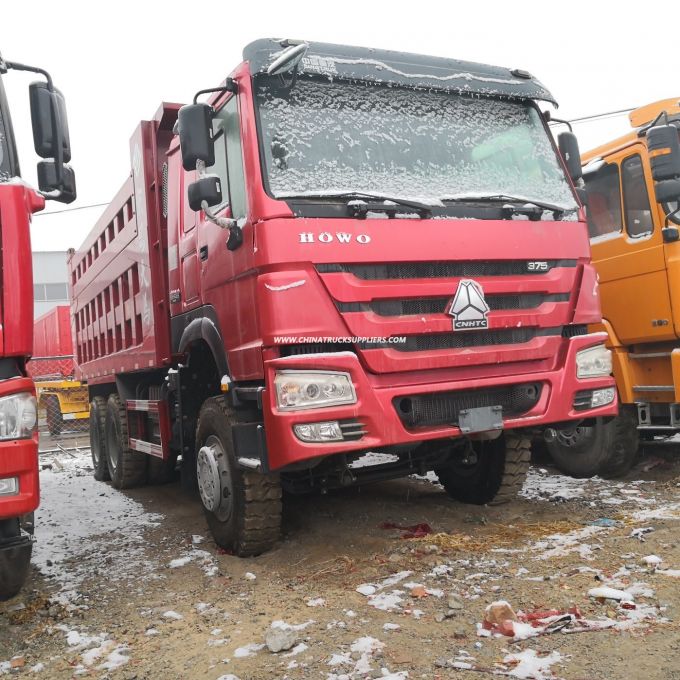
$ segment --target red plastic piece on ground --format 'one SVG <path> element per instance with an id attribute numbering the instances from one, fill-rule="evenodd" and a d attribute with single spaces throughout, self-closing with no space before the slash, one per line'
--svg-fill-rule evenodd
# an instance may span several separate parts
<path id="1" fill-rule="evenodd" d="M 407 532 L 401 536 L 405 539 L 416 538 L 421 538 L 434 532 L 428 523 L 422 523 L 410 526 L 399 525 L 391 522 L 384 522 L 379 525 L 381 529 L 391 530 L 392 529 L 398 529 Z"/>

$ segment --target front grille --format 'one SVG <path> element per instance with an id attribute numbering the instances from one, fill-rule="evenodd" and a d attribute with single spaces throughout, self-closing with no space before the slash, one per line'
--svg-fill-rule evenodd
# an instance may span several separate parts
<path id="1" fill-rule="evenodd" d="M 573 409 L 577 411 L 587 410 L 591 408 L 593 390 L 583 390 L 576 393 L 574 397 L 573 405 Z"/>
<path id="2" fill-rule="evenodd" d="M 587 325 L 572 324 L 563 327 L 562 332 L 562 337 L 566 338 L 570 338 L 574 337 L 588 334 L 588 329 Z"/>
<path id="3" fill-rule="evenodd" d="M 338 309 L 341 313 L 353 312 L 372 312 L 384 317 L 446 313 L 454 296 L 437 296 L 439 297 L 386 300 L 374 300 L 370 302 L 335 302 Z M 546 302 L 563 302 L 569 300 L 569 293 L 549 294 L 534 293 L 536 294 L 512 294 L 486 295 L 485 299 L 490 310 L 519 310 L 534 309 Z"/>
<path id="4" fill-rule="evenodd" d="M 405 336 L 405 342 L 386 343 L 362 343 L 358 346 L 362 349 L 384 349 L 389 348 L 403 352 L 413 352 L 433 350 L 469 348 L 474 347 L 525 343 L 537 337 L 548 336 L 559 336 L 563 330 L 560 326 L 556 328 L 520 328 L 474 331 L 462 331 L 447 333 L 415 335 Z"/>
<path id="5" fill-rule="evenodd" d="M 348 441 L 355 441 L 361 439 L 364 435 L 368 434 L 365 424 L 363 422 L 353 419 L 339 421 L 339 425 L 343 436 L 343 440 Z"/>
<path id="6" fill-rule="evenodd" d="M 280 356 L 283 357 L 313 354 L 347 352 L 354 352 L 354 345 L 347 343 L 332 343 L 317 342 L 313 343 L 304 343 L 285 345 L 280 345 Z"/>
<path id="7" fill-rule="evenodd" d="M 456 391 L 396 398 L 392 402 L 402 422 L 409 428 L 429 426 L 458 425 L 460 411 L 466 409 L 497 406 L 502 406 L 503 417 L 514 417 L 524 414 L 537 404 L 541 393 L 541 383 L 527 383 L 512 386 L 473 390 Z"/>
<path id="8" fill-rule="evenodd" d="M 387 263 L 369 264 L 317 264 L 316 268 L 319 273 L 349 273 L 361 279 L 371 280 L 418 279 L 496 276 L 535 275 L 544 274 L 557 267 L 576 267 L 576 260 L 553 260 L 541 261 L 510 260 L 506 261 L 471 261 L 437 262 Z"/>

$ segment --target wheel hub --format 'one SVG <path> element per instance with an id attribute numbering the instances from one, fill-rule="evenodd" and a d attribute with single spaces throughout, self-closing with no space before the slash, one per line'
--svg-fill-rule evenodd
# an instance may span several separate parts
<path id="1" fill-rule="evenodd" d="M 216 512 L 220 505 L 222 497 L 221 478 L 219 467 L 217 461 L 218 452 L 215 445 L 207 445 L 200 448 L 197 457 L 197 477 L 199 490 L 202 501 L 207 510 L 212 512 Z"/>
<path id="2" fill-rule="evenodd" d="M 566 430 L 557 430 L 556 440 L 563 446 L 568 447 L 573 447 L 577 446 L 588 439 L 592 434 L 592 427 L 582 427 L 580 426 L 575 428 Z"/>

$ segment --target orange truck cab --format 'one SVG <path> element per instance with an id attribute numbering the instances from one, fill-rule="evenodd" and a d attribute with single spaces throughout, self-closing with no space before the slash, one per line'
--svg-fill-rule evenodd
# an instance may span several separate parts
<path id="1" fill-rule="evenodd" d="M 625 473 L 634 461 L 641 439 L 680 433 L 680 203 L 680 96 L 645 105 L 629 113 L 631 132 L 583 154 L 583 176 L 587 192 L 587 215 L 593 262 L 598 273 L 604 324 L 591 330 L 607 330 L 620 402 L 620 416 L 608 421 L 599 418 L 594 426 L 556 432 L 547 446 L 562 469 L 578 476 L 595 474 L 616 475 Z"/>

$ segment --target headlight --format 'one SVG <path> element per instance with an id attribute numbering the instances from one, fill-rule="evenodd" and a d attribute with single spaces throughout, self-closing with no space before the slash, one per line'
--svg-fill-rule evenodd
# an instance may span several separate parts
<path id="1" fill-rule="evenodd" d="M 277 372 L 275 379 L 275 388 L 278 409 L 288 411 L 310 409 L 356 403 L 356 395 L 349 374 L 338 372 L 292 371 Z"/>
<path id="2" fill-rule="evenodd" d="M 611 351 L 602 344 L 579 351 L 576 355 L 577 373 L 577 378 L 601 377 L 610 375 L 612 372 L 612 360 Z"/>
<path id="3" fill-rule="evenodd" d="M 37 423 L 37 410 L 35 397 L 29 393 L 19 393 L 13 395 L 0 398 L 0 440 L 8 440 L 24 438 L 28 438 L 32 436 Z"/>

